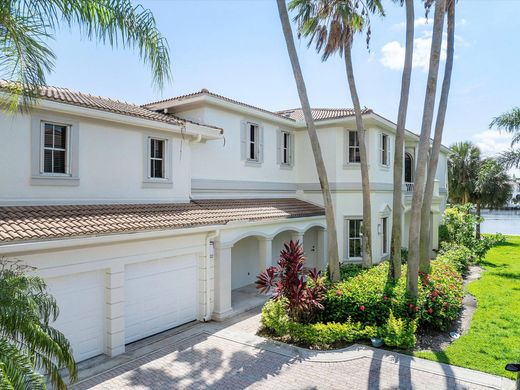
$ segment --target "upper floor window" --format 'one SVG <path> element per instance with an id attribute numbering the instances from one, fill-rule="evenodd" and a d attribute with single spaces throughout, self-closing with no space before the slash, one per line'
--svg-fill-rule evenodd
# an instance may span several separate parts
<path id="1" fill-rule="evenodd" d="M 254 164 L 263 162 L 263 127 L 256 123 L 249 122 L 243 121 L 241 124 L 241 158 L 247 162 Z"/>
<path id="2" fill-rule="evenodd" d="M 46 174 L 69 174 L 69 169 L 68 157 L 69 151 L 69 126 L 67 125 L 45 122 L 41 122 L 42 130 L 42 147 L 43 149 L 41 155 L 41 173 Z"/>
<path id="3" fill-rule="evenodd" d="M 347 158 L 347 162 L 350 163 L 359 163 L 360 161 L 360 153 L 358 133 L 359 132 L 350 130 L 348 132 L 348 139 Z"/>
<path id="4" fill-rule="evenodd" d="M 254 124 L 248 124 L 247 154 L 247 160 L 258 161 L 259 153 L 258 143 L 259 139 L 259 129 L 258 125 Z"/>
<path id="5" fill-rule="evenodd" d="M 404 177 L 405 183 L 413 183 L 414 180 L 413 175 L 414 172 L 413 159 L 412 155 L 406 151 L 405 155 L 404 168 Z"/>
<path id="6" fill-rule="evenodd" d="M 277 139 L 277 152 L 278 154 L 277 159 L 277 163 L 282 167 L 290 167 L 293 165 L 294 145 L 294 138 L 293 133 L 283 130 L 278 130 Z"/>
<path id="7" fill-rule="evenodd" d="M 388 135 L 384 133 L 380 133 L 379 142 L 379 149 L 380 153 L 379 154 L 380 156 L 379 161 L 381 165 L 388 166 L 390 165 L 390 139 Z"/>
<path id="8" fill-rule="evenodd" d="M 149 141 L 149 160 L 150 158 L 149 167 L 149 177 L 152 178 L 162 179 L 166 178 L 165 171 L 166 140 L 162 139 L 150 138 Z"/>

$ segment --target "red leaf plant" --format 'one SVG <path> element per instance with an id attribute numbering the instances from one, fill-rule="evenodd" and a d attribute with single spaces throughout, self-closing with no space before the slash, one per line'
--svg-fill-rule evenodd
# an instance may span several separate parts
<path id="1" fill-rule="evenodd" d="M 316 312 L 323 309 L 322 301 L 324 297 L 326 289 L 320 272 L 315 269 L 308 269 L 304 268 L 305 259 L 302 245 L 297 241 L 295 242 L 291 240 L 288 244 L 284 244 L 284 248 L 281 252 L 276 266 L 269 267 L 257 276 L 256 286 L 262 293 L 266 293 L 273 289 L 273 299 L 283 299 L 287 302 L 285 308 L 287 313 L 292 320 L 305 323 L 313 321 Z"/>

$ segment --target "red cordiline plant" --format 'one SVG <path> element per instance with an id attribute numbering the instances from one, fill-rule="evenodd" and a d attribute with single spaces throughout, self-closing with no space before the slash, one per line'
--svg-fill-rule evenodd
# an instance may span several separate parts
<path id="1" fill-rule="evenodd" d="M 323 309 L 322 301 L 326 291 L 321 273 L 315 269 L 305 269 L 304 266 L 305 259 L 302 245 L 297 241 L 295 242 L 291 240 L 288 244 L 284 244 L 284 248 L 281 252 L 276 266 L 269 267 L 257 276 L 256 286 L 262 293 L 266 293 L 273 289 L 273 300 L 284 299 L 286 303 L 286 311 L 288 315 L 292 320 L 303 323 L 312 322 L 317 311 Z"/>

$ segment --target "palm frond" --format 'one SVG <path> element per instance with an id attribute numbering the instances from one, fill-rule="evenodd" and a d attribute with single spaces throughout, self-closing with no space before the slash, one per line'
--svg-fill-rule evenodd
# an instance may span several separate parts
<path id="1" fill-rule="evenodd" d="M 509 149 L 499 154 L 497 160 L 498 162 L 508 169 L 513 168 L 520 168 L 520 149 Z"/>
<path id="2" fill-rule="evenodd" d="M 44 390 L 46 386 L 45 378 L 34 370 L 31 359 L 30 357 L 20 352 L 18 348 L 4 339 L 0 338 L 0 388 L 13 389 Z"/>
<path id="3" fill-rule="evenodd" d="M 509 133 L 518 133 L 520 130 L 520 108 L 516 107 L 507 112 L 506 112 L 494 118 L 493 119 L 489 126 L 491 128 L 495 127 L 499 130 L 503 130 Z M 512 146 L 520 141 L 519 135 L 515 135 L 511 144 Z"/>

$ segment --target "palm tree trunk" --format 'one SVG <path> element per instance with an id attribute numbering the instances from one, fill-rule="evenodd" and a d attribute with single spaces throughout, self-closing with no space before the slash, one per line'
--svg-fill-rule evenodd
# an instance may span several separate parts
<path id="1" fill-rule="evenodd" d="M 308 132 L 323 196 L 327 227 L 328 245 L 328 258 L 329 276 L 332 281 L 339 281 L 339 260 L 336 228 L 334 212 L 331 194 L 325 165 L 323 159 L 320 145 L 316 130 L 306 89 L 294 42 L 293 36 L 286 5 L 284 0 L 277 0 L 277 4 L 281 23 L 292 68 Z"/>
<path id="2" fill-rule="evenodd" d="M 351 53 L 351 42 L 344 47 L 344 57 L 348 83 L 355 113 L 356 124 L 359 143 L 361 176 L 362 185 L 363 215 L 362 237 L 363 253 L 363 266 L 368 267 L 372 266 L 371 235 L 371 207 L 369 173 L 368 166 L 365 131 L 363 124 L 362 113 L 354 77 Z"/>
<path id="3" fill-rule="evenodd" d="M 406 10 L 406 38 L 405 59 L 402 77 L 401 89 L 401 93 L 399 105 L 396 131 L 393 182 L 393 193 L 392 226 L 392 242 L 391 246 L 392 254 L 392 258 L 390 264 L 390 277 L 396 281 L 401 275 L 402 219 L 402 196 L 403 174 L 404 142 L 405 129 L 410 87 L 412 68 L 413 51 L 414 29 L 414 9 L 413 0 L 406 0 L 405 4 Z"/>
<path id="4" fill-rule="evenodd" d="M 434 138 L 428 168 L 428 174 L 426 183 L 422 209 L 420 236 L 420 272 L 429 273 L 430 269 L 431 240 L 430 239 L 430 214 L 437 168 L 448 101 L 454 58 L 454 54 L 455 0 L 447 0 L 447 10 L 448 14 L 447 21 L 447 29 L 448 33 L 447 40 L 447 56 L 441 93 L 436 121 Z"/>
<path id="5" fill-rule="evenodd" d="M 421 130 L 418 151 L 418 157 L 411 210 L 411 220 L 409 234 L 409 253 L 407 279 L 407 288 L 410 295 L 415 298 L 418 294 L 418 281 L 420 241 L 421 213 L 426 181 L 426 169 L 430 139 L 431 125 L 432 127 L 436 91 L 441 48 L 446 0 L 436 0 L 430 58 L 429 70 L 426 89 Z"/>
<path id="6" fill-rule="evenodd" d="M 478 198 L 476 204 L 476 211 L 478 220 L 480 220 L 481 214 L 481 200 L 482 199 Z M 481 226 L 479 221 L 476 226 L 476 239 L 480 240 L 481 236 Z"/>

